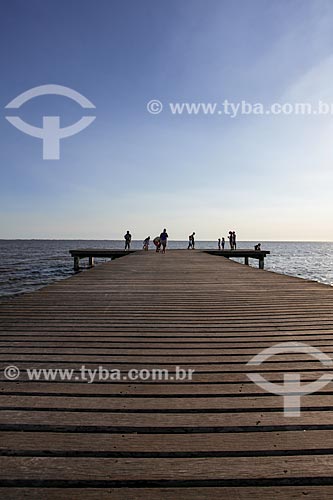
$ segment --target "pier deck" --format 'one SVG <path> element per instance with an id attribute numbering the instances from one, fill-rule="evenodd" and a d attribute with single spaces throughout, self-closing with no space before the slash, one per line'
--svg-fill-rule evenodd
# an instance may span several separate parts
<path id="1" fill-rule="evenodd" d="M 83 259 L 88 258 L 90 267 L 94 266 L 94 258 L 106 258 L 115 259 L 137 251 L 138 250 L 131 250 L 127 251 L 123 250 L 105 249 L 76 249 L 70 250 L 70 254 L 74 259 L 74 270 L 80 270 L 80 260 Z M 259 268 L 264 269 L 264 260 L 267 255 L 270 254 L 270 251 L 247 249 L 239 249 L 235 250 L 225 249 L 223 250 L 201 250 L 211 254 L 221 256 L 228 258 L 244 258 L 244 263 L 249 266 L 249 259 L 251 258 L 259 261 Z M 185 249 L 183 250 L 179 250 L 176 252 L 186 252 L 189 250 Z"/>
<path id="2" fill-rule="evenodd" d="M 320 284 L 256 269 L 208 253 L 171 250 L 164 255 L 153 252 L 136 252 L 0 305 L 1 366 L 14 365 L 22 370 L 18 380 L 6 380 L 2 370 L 0 385 L 0 498 L 77 499 L 242 499 L 333 498 L 333 399 L 331 382 L 318 392 L 302 397 L 301 417 L 284 417 L 282 397 L 265 391 L 251 382 L 246 375 L 250 370 L 246 363 L 263 349 L 285 341 L 305 342 L 333 356 L 333 289 Z M 110 369 L 120 368 L 124 377 L 129 369 L 167 368 L 174 376 L 176 366 L 195 370 L 192 381 L 99 381 L 92 383 L 79 379 L 81 365 L 94 369 L 100 366 Z M 307 354 L 291 354 L 273 356 L 260 366 L 260 371 L 267 379 L 282 384 L 284 373 L 302 373 L 304 381 L 315 380 L 328 369 Z M 28 381 L 27 368 L 74 368 L 76 379 L 69 381 Z"/>

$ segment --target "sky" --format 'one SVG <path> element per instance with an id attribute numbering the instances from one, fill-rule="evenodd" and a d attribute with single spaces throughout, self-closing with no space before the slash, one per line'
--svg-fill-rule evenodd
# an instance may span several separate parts
<path id="1" fill-rule="evenodd" d="M 269 107 L 272 103 L 333 102 L 333 3 L 329 0 L 237 0 L 28 0 L 2 0 L 0 6 L 1 111 L 0 116 L 0 238 L 121 239 L 128 228 L 135 239 L 158 235 L 165 226 L 171 239 L 184 240 L 194 230 L 198 240 L 214 240 L 235 229 L 239 240 L 333 241 L 332 204 L 333 162 L 333 115 L 240 114 L 233 118 L 224 114 L 171 114 L 170 103 L 215 103 L 247 101 Z M 61 127 L 70 126 L 84 116 L 95 116 L 93 123 L 79 133 L 60 141 L 60 160 L 43 159 L 43 140 L 23 133 L 6 120 L 6 116 L 16 116 L 36 127 L 43 127 L 43 116 L 59 116 Z M 21 93 L 38 86 L 51 84 L 69 87 L 89 99 L 96 109 L 84 109 L 70 98 L 58 95 L 42 95 L 29 100 L 18 109 L 5 109 L 6 105 Z M 147 103 L 155 99 L 164 105 L 159 114 L 148 113 Z"/>

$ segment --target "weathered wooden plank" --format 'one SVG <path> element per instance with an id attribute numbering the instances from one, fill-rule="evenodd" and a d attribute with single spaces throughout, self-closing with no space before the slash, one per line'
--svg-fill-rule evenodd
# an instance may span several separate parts
<path id="1" fill-rule="evenodd" d="M 55 353 L 64 351 L 72 353 L 72 348 L 82 353 L 87 352 L 86 349 L 93 350 L 94 353 L 111 351 L 116 354 L 160 354 L 173 354 L 177 355 L 182 354 L 201 354 L 232 355 L 256 354 L 262 349 L 274 346 L 274 342 L 242 342 L 234 343 L 230 342 L 208 341 L 199 340 L 196 342 L 179 341 L 179 339 L 164 342 L 152 340 L 150 342 L 144 339 L 140 342 L 140 339 L 130 340 L 121 342 L 106 340 L 68 340 L 64 339 L 44 340 L 40 340 L 41 337 L 36 337 L 36 340 L 24 340 L 0 339 L 1 352 L 5 352 L 4 349 L 11 349 L 18 353 L 26 352 L 39 351 L 39 348 L 51 349 Z M 329 344 L 330 341 L 319 341 L 311 342 L 311 346 L 318 347 L 322 352 L 333 353 L 333 344 Z"/>
<path id="2" fill-rule="evenodd" d="M 312 345 L 317 346 L 323 345 L 332 346 L 333 334 L 331 334 L 316 330 L 316 333 L 296 335 L 287 334 L 283 335 L 267 335 L 264 333 L 259 337 L 255 336 L 245 337 L 233 335 L 213 336 L 172 336 L 168 335 L 164 336 L 127 335 L 125 333 L 114 335 L 102 332 L 92 333 L 69 332 L 67 334 L 55 332 L 47 334 L 28 332 L 11 332 L 10 336 L 6 335 L 0 336 L 0 342 L 11 342 L 22 341 L 30 343 L 41 340 L 48 342 L 63 342 L 65 346 L 67 342 L 75 342 L 75 345 L 80 345 L 81 342 L 93 342 L 100 343 L 120 344 L 128 346 L 143 345 L 151 346 L 158 345 L 192 345 L 195 347 L 200 344 L 228 346 L 228 348 L 259 347 L 268 347 L 273 343 L 289 341 L 292 337 L 292 341 L 306 342 L 310 341 Z"/>
<path id="3" fill-rule="evenodd" d="M 273 412 L 269 411 L 251 412 L 245 411 L 222 413 L 201 412 L 186 413 L 173 412 L 169 413 L 151 412 L 138 413 L 88 412 L 81 411 L 7 410 L 0 410 L 0 419 L 3 428 L 15 430 L 19 427 L 26 430 L 37 427 L 41 430 L 64 429 L 75 431 L 81 430 L 94 431 L 106 432 L 108 429 L 114 432 L 120 429 L 127 429 L 127 431 L 138 429 L 146 430 L 148 432 L 158 432 L 158 429 L 168 429 L 201 430 L 216 431 L 217 429 L 226 431 L 230 429 L 252 427 L 259 430 L 263 427 L 278 427 L 284 428 L 288 426 L 294 427 L 329 426 L 333 428 L 333 411 L 303 411 L 300 417 L 287 417 L 280 411 Z"/>
<path id="4" fill-rule="evenodd" d="M 171 458 L 81 458 L 71 457 L 67 458 L 37 457 L 0 457 L 0 481 L 34 481 L 38 482 L 49 481 L 76 481 L 88 485 L 98 480 L 105 486 L 118 482 L 143 481 L 166 481 L 193 482 L 214 480 L 219 481 L 235 479 L 240 480 L 252 480 L 305 478 L 309 475 L 314 478 L 331 478 L 333 474 L 333 457 L 329 455 L 317 455 L 314 460 L 313 456 L 303 456 L 265 457 Z"/>
<path id="5" fill-rule="evenodd" d="M 191 395 L 195 396 L 202 395 L 210 395 L 221 396 L 226 395 L 241 396 L 261 394 L 269 395 L 268 393 L 258 386 L 249 381 L 245 374 L 234 373 L 228 374 L 213 373 L 209 374 L 193 374 L 194 382 L 179 382 L 175 383 L 166 381 L 157 383 L 141 382 L 125 383 L 94 381 L 93 385 L 86 382 L 66 382 L 60 381 L 56 382 L 42 381 L 22 381 L 18 382 L 12 381 L 0 381 L 0 394 L 17 395 L 22 393 L 31 394 L 37 393 L 43 395 L 85 395 L 93 394 L 97 396 L 110 395 L 135 395 L 139 396 L 144 395 Z M 283 384 L 283 373 L 277 372 L 271 373 L 267 380 Z M 302 377 L 302 382 L 316 380 L 323 374 L 316 372 L 309 372 L 307 376 Z M 328 384 L 321 389 L 319 393 L 332 393 L 332 384 Z"/>
<path id="6" fill-rule="evenodd" d="M 309 354 L 304 353 L 284 354 L 282 349 L 273 345 L 260 349 L 238 350 L 236 348 L 227 350 L 221 350 L 216 348 L 182 349 L 168 348 L 162 349 L 123 349 L 119 350 L 107 347 L 88 348 L 76 347 L 19 347 L 15 346 L 5 347 L 1 347 L 0 361 L 7 358 L 38 360 L 48 359 L 53 360 L 61 359 L 65 360 L 80 359 L 84 358 L 88 360 L 94 359 L 98 357 L 103 361 L 114 362 L 132 362 L 145 360 L 149 363 L 162 363 L 171 361 L 175 364 L 180 363 L 215 363 L 219 362 L 232 363 L 246 363 L 249 361 L 263 349 L 270 347 L 271 352 L 274 356 L 269 362 L 273 363 L 280 362 L 290 362 L 313 361 L 313 357 Z M 322 346 L 319 350 L 333 356 L 333 347 L 328 347 Z"/>
<path id="7" fill-rule="evenodd" d="M 333 448 L 333 431 L 310 430 L 306 432 L 302 431 L 286 431 L 275 432 L 210 433 L 169 434 L 157 434 L 151 435 L 134 433 L 130 434 L 118 434 L 64 433 L 40 432 L 36 440 L 36 432 L 0 432 L 0 453 L 12 453 L 37 452 L 46 454 L 56 452 L 62 453 L 79 452 L 88 454 L 101 453 L 119 454 L 124 453 L 142 453 L 160 455 L 171 453 L 179 454 L 186 453 L 199 454 L 203 452 L 211 455 L 236 453 L 240 454 L 257 453 L 268 455 L 279 452 L 290 451 L 297 452 L 305 450 L 316 453 L 320 451 L 329 453 Z"/>
<path id="8" fill-rule="evenodd" d="M 108 359 L 96 356 L 91 358 L 83 356 L 71 357 L 64 358 L 54 356 L 44 357 L 40 354 L 35 361 L 33 356 L 10 356 L 8 355 L 2 358 L 1 364 L 4 366 L 13 364 L 22 370 L 31 369 L 71 369 L 79 371 L 83 365 L 87 369 L 97 370 L 101 367 L 111 370 L 118 369 L 124 372 L 132 370 L 149 369 L 169 369 L 170 373 L 174 373 L 177 365 L 186 370 L 193 369 L 195 373 L 204 372 L 223 372 L 227 373 L 236 372 L 250 373 L 259 370 L 249 367 L 244 362 L 234 363 L 222 362 L 196 364 L 196 361 L 166 360 L 162 362 L 152 360 L 148 361 L 143 358 L 135 361 L 121 361 L 114 359 Z M 287 361 L 283 363 L 269 361 L 260 365 L 260 372 L 278 371 L 283 372 L 301 372 L 316 371 L 320 370 L 330 372 L 329 367 L 324 367 L 317 361 L 308 361 L 291 363 Z M 128 376 L 122 380 L 131 380 Z M 38 361 L 43 358 L 45 361 Z M 43 374 L 39 376 L 43 379 Z M 134 380 L 138 381 L 139 377 Z"/>
<path id="9" fill-rule="evenodd" d="M 45 409 L 68 410 L 75 409 L 87 411 L 153 411 L 157 410 L 161 411 L 182 410 L 187 411 L 204 410 L 208 412 L 212 410 L 226 411 L 233 410 L 237 411 L 279 409 L 283 412 L 283 398 L 262 393 L 256 396 L 248 396 L 244 393 L 242 398 L 236 397 L 219 396 L 193 397 L 165 397 L 161 398 L 155 397 L 126 398 L 121 395 L 104 397 L 64 396 L 27 396 L 23 395 L 15 396 L 11 395 L 5 396 L 0 396 L 0 409 Z M 308 395 L 302 396 L 302 407 L 304 412 L 307 408 L 321 408 L 333 411 L 333 399 L 330 393 L 329 395 Z"/>
<path id="10" fill-rule="evenodd" d="M 235 499 L 240 500 L 261 500 L 269 498 L 276 500 L 297 500 L 304 498 L 311 500 L 320 500 L 333 498 L 333 486 L 309 486 L 257 487 L 187 487 L 177 488 L 173 487 L 163 488 L 158 487 L 152 488 L 130 488 L 126 487 L 116 488 L 65 488 L 14 488 L 0 488 L 0 497 L 11 500 L 15 500 L 25 498 L 41 500 L 39 499 L 58 500 L 63 497 L 65 492 L 66 500 L 80 500 L 84 499 L 95 500 L 178 500 L 181 498 L 188 500 L 201 500 L 205 499 L 216 500 L 231 500 Z"/>

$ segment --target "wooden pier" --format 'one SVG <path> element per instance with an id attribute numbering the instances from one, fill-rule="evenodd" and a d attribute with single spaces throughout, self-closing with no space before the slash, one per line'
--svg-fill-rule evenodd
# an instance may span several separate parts
<path id="1" fill-rule="evenodd" d="M 74 250 L 70 250 L 70 254 L 74 259 L 74 271 L 80 271 L 80 260 L 88 258 L 89 267 L 94 267 L 94 258 L 108 258 L 113 259 L 125 256 L 129 253 L 133 253 L 138 250 L 130 250 L 126 251 L 124 250 L 102 249 L 76 249 Z M 213 255 L 216 255 L 228 258 L 244 258 L 244 263 L 249 266 L 249 260 L 250 258 L 258 260 L 260 269 L 264 269 L 264 260 L 267 255 L 270 254 L 270 251 L 245 249 L 231 250 L 201 250 Z M 181 251 L 187 252 L 189 250 L 178 250 L 178 254 Z"/>
<path id="2" fill-rule="evenodd" d="M 225 249 L 223 250 L 206 250 L 204 251 L 210 254 L 220 256 L 227 258 L 244 258 L 245 265 L 249 265 L 249 258 L 253 259 L 258 260 L 260 269 L 264 269 L 264 260 L 267 255 L 270 254 L 270 251 L 259 250 L 243 249 L 237 249 L 233 250 Z"/>
<path id="3" fill-rule="evenodd" d="M 105 258 L 114 259 L 122 257 L 135 252 L 135 250 L 126 250 L 128 251 L 123 250 L 105 249 L 78 249 L 74 250 L 70 250 L 70 254 L 74 259 L 74 270 L 79 272 L 80 268 L 80 260 L 88 258 L 88 263 L 89 267 L 94 267 L 94 258 Z"/>
<path id="4" fill-rule="evenodd" d="M 333 387 L 331 382 L 318 392 L 302 397 L 301 417 L 285 417 L 283 411 L 283 397 L 265 391 L 249 380 L 247 362 L 262 350 L 281 342 L 294 341 L 306 343 L 333 357 L 333 289 L 327 286 L 242 265 L 222 257 L 202 252 L 174 250 L 163 254 L 140 251 L 98 266 L 35 292 L 0 304 L 1 366 L 13 365 L 22 371 L 18 379 L 8 380 L 1 369 L 0 454 L 0 497 L 6 499 L 110 499 L 114 500 L 183 499 L 318 499 L 333 498 Z M 269 380 L 281 384 L 285 373 L 301 373 L 304 382 L 314 380 L 330 370 L 307 354 L 276 354 L 260 366 L 260 372 Z M 195 370 L 192 381 L 89 381 L 80 379 L 83 364 L 87 368 L 121 369 L 122 376 L 128 376 L 128 370 L 163 368 L 175 377 L 177 367 Z M 75 380 L 28 380 L 27 368 L 75 369 Z"/>

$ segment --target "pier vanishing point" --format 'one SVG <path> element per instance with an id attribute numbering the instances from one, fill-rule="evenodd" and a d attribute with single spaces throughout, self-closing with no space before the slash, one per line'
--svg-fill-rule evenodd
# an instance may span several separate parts
<path id="1" fill-rule="evenodd" d="M 268 392 L 251 381 L 247 375 L 255 371 L 282 388 L 285 374 L 300 374 L 305 385 L 333 369 L 305 353 L 277 353 L 255 368 L 246 364 L 264 349 L 286 342 L 301 342 L 316 348 L 331 358 L 333 354 L 333 288 L 321 284 L 274 273 L 237 263 L 216 252 L 168 250 L 165 255 L 152 252 L 136 251 L 36 291 L 0 304 L 1 359 L 0 404 L 0 497 L 4 499 L 158 499 L 320 499 L 333 498 L 333 393 L 332 381 L 316 392 L 302 396 L 300 417 L 284 414 L 284 396 Z M 79 377 L 83 366 L 90 369 L 120 369 L 123 378 L 131 370 L 167 369 L 173 378 L 166 380 L 95 380 L 91 383 Z M 29 380 L 28 369 L 74 369 L 74 379 Z M 192 380 L 174 380 L 177 368 L 194 370 Z M 99 257 L 93 250 L 73 250 L 72 255 L 76 259 Z M 21 370 L 16 379 L 15 372 L 3 372 L 6 365 Z"/>

